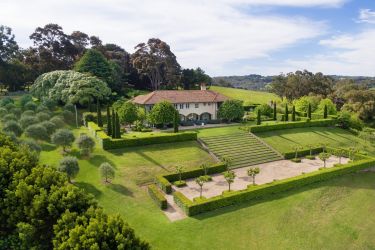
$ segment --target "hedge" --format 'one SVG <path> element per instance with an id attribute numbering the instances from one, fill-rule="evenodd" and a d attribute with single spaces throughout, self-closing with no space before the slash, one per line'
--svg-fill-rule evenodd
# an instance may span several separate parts
<path id="1" fill-rule="evenodd" d="M 336 121 L 332 119 L 324 119 L 320 120 L 305 121 L 285 122 L 272 124 L 256 125 L 248 127 L 248 131 L 253 133 L 260 132 L 272 131 L 279 130 L 296 128 L 313 127 L 317 127 L 332 126 L 336 124 Z"/>
<path id="2" fill-rule="evenodd" d="M 375 159 L 371 158 L 372 159 L 362 160 L 330 168 L 325 168 L 321 170 L 295 177 L 277 181 L 267 184 L 256 186 L 249 185 L 247 189 L 244 190 L 228 192 L 218 196 L 201 201 L 192 201 L 190 200 L 180 192 L 173 193 L 175 202 L 183 209 L 188 216 L 196 215 L 205 212 L 210 211 L 227 206 L 244 202 L 255 199 L 263 198 L 269 195 L 300 187 L 317 182 L 327 180 L 335 177 L 365 169 L 375 165 Z"/>
<path id="3" fill-rule="evenodd" d="M 88 123 L 91 122 L 96 122 L 97 120 L 97 112 L 84 112 L 82 115 L 82 119 L 85 126 L 88 126 Z M 106 112 L 103 112 L 102 110 L 102 120 L 105 125 L 107 122 Z"/>
<path id="4" fill-rule="evenodd" d="M 87 126 L 90 132 L 98 139 L 100 147 L 106 150 L 111 149 L 115 149 L 122 148 L 139 146 L 157 144 L 186 141 L 197 140 L 197 133 L 193 131 L 189 131 L 178 133 L 156 133 L 150 137 L 134 138 L 128 138 L 114 139 L 106 134 L 96 123 L 92 122 L 88 122 Z"/>
<path id="5" fill-rule="evenodd" d="M 173 174 L 162 175 L 156 176 L 155 181 L 155 182 L 159 187 L 163 191 L 168 194 L 172 193 L 172 183 L 178 180 L 179 180 L 179 174 L 175 173 L 171 173 Z M 182 172 L 181 175 L 181 179 L 183 180 L 187 179 L 194 178 L 204 175 L 204 170 L 200 168 L 196 168 L 191 170 Z M 216 163 L 208 168 L 207 170 L 207 174 L 212 174 L 219 173 L 223 172 L 227 170 L 226 165 L 223 163 Z"/>
<path id="6" fill-rule="evenodd" d="M 302 157 L 305 156 L 310 155 L 310 149 L 303 149 L 298 151 L 298 157 Z M 284 159 L 291 159 L 295 158 L 295 151 L 289 151 L 291 152 L 287 152 L 283 153 Z M 323 148 L 321 147 L 316 147 L 311 149 L 313 155 L 319 154 L 319 153 L 323 152 Z"/>
<path id="7" fill-rule="evenodd" d="M 152 184 L 148 186 L 148 192 L 150 196 L 155 202 L 159 207 L 161 209 L 166 209 L 167 207 L 167 201 L 162 192 L 158 189 L 156 185 Z"/>

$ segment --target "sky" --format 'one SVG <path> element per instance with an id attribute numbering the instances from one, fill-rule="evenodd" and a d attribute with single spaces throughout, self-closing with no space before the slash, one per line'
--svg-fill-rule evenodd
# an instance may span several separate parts
<path id="1" fill-rule="evenodd" d="M 99 36 L 104 43 L 116 43 L 131 53 L 137 44 L 156 37 L 168 43 L 183 68 L 193 68 L 200 67 L 212 76 L 257 74 L 272 75 L 306 69 L 313 72 L 321 72 L 325 74 L 375 76 L 375 0 L 156 0 L 63 0 L 0 0 L 0 24 L 11 27 L 20 46 L 26 48 L 33 44 L 28 37 L 37 27 L 50 23 L 56 23 L 63 27 L 65 33 L 69 34 L 77 29 L 90 35 Z"/>

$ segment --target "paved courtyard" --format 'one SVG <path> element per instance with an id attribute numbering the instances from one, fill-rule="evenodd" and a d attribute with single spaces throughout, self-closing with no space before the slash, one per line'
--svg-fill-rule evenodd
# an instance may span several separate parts
<path id="1" fill-rule="evenodd" d="M 316 158 L 315 160 L 303 159 L 301 163 L 295 163 L 289 160 L 281 160 L 257 165 L 251 166 L 252 167 L 260 167 L 260 172 L 255 179 L 255 183 L 259 185 L 271 182 L 276 179 L 279 180 L 288 178 L 311 172 L 316 171 L 324 165 L 320 159 Z M 204 184 L 202 195 L 208 198 L 219 195 L 225 190 L 228 190 L 228 185 L 222 174 L 212 175 L 213 180 Z M 231 190 L 239 190 L 246 189 L 248 185 L 252 183 L 252 178 L 247 175 L 247 171 L 250 167 L 245 167 L 232 170 L 236 173 L 236 177 L 234 181 L 231 185 Z M 195 183 L 195 179 L 186 179 L 187 186 L 180 188 L 174 187 L 174 189 L 180 191 L 191 200 L 196 197 L 199 197 L 200 191 L 200 187 Z M 335 156 L 331 156 L 326 162 L 326 167 L 328 168 L 333 167 L 334 164 L 339 163 L 339 159 Z M 341 163 L 344 164 L 348 163 L 349 159 L 347 158 L 341 158 Z"/>

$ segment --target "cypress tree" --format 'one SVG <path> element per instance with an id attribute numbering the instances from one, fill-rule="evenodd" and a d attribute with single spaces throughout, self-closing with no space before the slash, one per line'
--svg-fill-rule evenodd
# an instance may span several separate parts
<path id="1" fill-rule="evenodd" d="M 116 138 L 116 125 L 115 112 L 116 111 L 112 110 L 112 135 L 111 133 L 112 137 L 112 138 Z"/>
<path id="2" fill-rule="evenodd" d="M 277 120 L 277 113 L 276 106 L 276 102 L 274 102 L 273 107 L 273 120 L 277 121 L 275 120 Z"/>
<path id="3" fill-rule="evenodd" d="M 307 115 L 310 120 L 311 120 L 311 104 L 309 103 L 308 107 L 308 111 Z"/>
<path id="4" fill-rule="evenodd" d="M 110 136 L 112 135 L 112 122 L 111 118 L 112 119 L 109 106 L 107 104 L 107 135 Z"/>
<path id="5" fill-rule="evenodd" d="M 103 127 L 103 122 L 101 112 L 101 108 L 99 100 L 97 100 L 97 123 L 99 127 Z"/>
<path id="6" fill-rule="evenodd" d="M 326 104 L 324 107 L 324 119 L 327 119 L 328 115 L 328 109 Z"/>
<path id="7" fill-rule="evenodd" d="M 179 121 L 179 113 L 176 109 L 173 122 L 174 132 L 174 133 L 178 133 L 179 129 L 179 123 L 178 125 Z"/>
<path id="8" fill-rule="evenodd" d="M 288 121 L 289 119 L 288 109 L 288 105 L 286 104 L 285 108 L 284 121 Z"/>
<path id="9" fill-rule="evenodd" d="M 296 121 L 295 107 L 293 104 L 292 111 L 292 121 Z"/>
<path id="10" fill-rule="evenodd" d="M 261 123 L 261 113 L 259 108 L 257 111 L 257 125 L 260 125 Z"/>
<path id="11" fill-rule="evenodd" d="M 116 138 L 121 138 L 120 123 L 118 114 L 116 111 L 115 115 L 116 121 Z"/>

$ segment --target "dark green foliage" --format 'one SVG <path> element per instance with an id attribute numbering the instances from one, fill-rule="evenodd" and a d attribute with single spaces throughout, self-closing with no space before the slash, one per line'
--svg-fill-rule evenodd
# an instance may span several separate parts
<path id="1" fill-rule="evenodd" d="M 0 107 L 0 117 L 2 117 L 6 115 L 7 113 L 8 115 L 8 112 L 6 108 Z"/>
<path id="2" fill-rule="evenodd" d="M 63 152 L 66 152 L 66 148 L 71 146 L 73 143 L 75 139 L 73 134 L 71 130 L 67 129 L 58 129 L 53 135 L 52 133 L 51 141 L 58 146 L 60 146 L 63 148 Z"/>
<path id="3" fill-rule="evenodd" d="M 178 133 L 179 129 L 179 112 L 176 110 L 174 117 L 173 123 L 174 133 Z"/>
<path id="4" fill-rule="evenodd" d="M 18 119 L 21 115 L 22 111 L 21 109 L 17 107 L 17 108 L 12 109 L 10 112 L 16 116 Z"/>
<path id="5" fill-rule="evenodd" d="M 112 124 L 112 131 L 111 135 L 113 139 L 116 138 L 116 119 L 115 112 L 116 111 L 112 110 L 112 118 L 111 116 Z"/>
<path id="6" fill-rule="evenodd" d="M 284 117 L 284 121 L 288 121 L 289 120 L 289 116 L 288 105 L 287 103 L 285 107 Z"/>
<path id="7" fill-rule="evenodd" d="M 293 104 L 292 111 L 292 121 L 296 121 L 296 112 L 295 107 Z"/>
<path id="8" fill-rule="evenodd" d="M 271 116 L 273 112 L 273 109 L 267 104 L 260 104 L 262 105 L 258 105 L 255 109 L 254 111 L 256 114 L 258 110 L 260 111 L 262 116 L 272 117 Z"/>
<path id="9" fill-rule="evenodd" d="M 25 103 L 27 103 L 33 100 L 31 95 L 27 94 L 26 95 L 22 95 L 22 96 L 19 101 L 20 102 L 20 106 L 23 107 L 27 104 Z"/>
<path id="10" fill-rule="evenodd" d="M 322 118 L 327 119 L 328 115 L 328 110 L 327 105 L 324 105 L 324 117 Z"/>
<path id="11" fill-rule="evenodd" d="M 49 108 L 45 106 L 42 104 L 43 105 L 39 105 L 36 110 L 36 112 L 41 113 L 41 112 L 50 113 L 50 112 Z"/>
<path id="12" fill-rule="evenodd" d="M 113 167 L 110 163 L 106 162 L 105 162 L 101 164 L 99 168 L 99 171 L 102 178 L 107 183 L 109 183 L 113 178 L 114 180 L 115 175 L 115 171 Z"/>
<path id="13" fill-rule="evenodd" d="M 220 107 L 218 112 L 218 116 L 222 119 L 230 122 L 233 121 L 237 121 L 242 119 L 244 115 L 244 113 L 243 102 L 239 100 L 226 100 Z"/>
<path id="14" fill-rule="evenodd" d="M 298 150 L 297 153 L 299 157 L 302 157 L 310 155 L 310 149 L 300 149 L 302 150 Z M 295 158 L 296 152 L 297 151 L 290 151 L 292 152 L 287 152 L 283 154 L 285 160 L 286 159 L 291 159 Z M 321 147 L 314 147 L 316 148 L 311 148 L 311 153 L 314 155 L 323 152 L 323 148 Z"/>
<path id="15" fill-rule="evenodd" d="M 312 117 L 311 115 L 312 111 L 312 108 L 310 103 L 309 102 L 308 109 L 307 116 L 311 121 Z"/>
<path id="16" fill-rule="evenodd" d="M 9 120 L 11 121 L 6 122 L 3 126 L 2 130 L 5 132 L 9 133 L 9 132 L 13 133 L 18 137 L 22 135 L 23 130 L 20 125 L 20 124 L 13 120 Z"/>
<path id="17" fill-rule="evenodd" d="M 274 102 L 273 105 L 273 120 L 276 121 L 277 119 L 277 109 L 276 102 Z"/>
<path id="18" fill-rule="evenodd" d="M 42 149 L 41 147 L 35 140 L 31 139 L 25 139 L 21 141 L 21 144 L 27 145 L 29 148 L 29 149 L 38 153 L 40 153 Z"/>
<path id="19" fill-rule="evenodd" d="M 246 190 L 234 191 L 227 193 L 201 201 L 192 202 L 184 195 L 180 192 L 174 192 L 173 194 L 175 202 L 181 207 L 188 216 L 196 215 L 205 212 L 210 211 L 227 206 L 237 204 L 251 200 L 262 198 L 274 194 L 286 191 L 292 189 L 308 185 L 312 183 L 328 180 L 338 176 L 356 172 L 370 167 L 375 164 L 375 159 L 366 159 L 333 168 L 325 168 L 321 170 L 299 176 L 294 177 L 278 181 L 268 184 L 256 186 L 251 185 Z"/>
<path id="20" fill-rule="evenodd" d="M 69 182 L 71 182 L 71 179 L 75 177 L 78 174 L 79 170 L 79 166 L 78 161 L 76 157 L 67 156 L 63 158 L 62 158 L 59 163 L 58 170 L 61 172 L 66 173 Z"/>
<path id="21" fill-rule="evenodd" d="M 65 126 L 65 124 L 63 120 L 64 119 L 59 118 L 61 117 L 56 116 L 54 118 L 53 116 L 50 120 L 50 122 L 54 123 L 56 127 L 57 128 L 61 128 Z"/>
<path id="22" fill-rule="evenodd" d="M 21 115 L 21 119 L 22 117 L 31 116 L 35 116 L 35 112 L 31 110 L 26 110 L 28 111 L 24 111 Z"/>
<path id="23" fill-rule="evenodd" d="M 261 123 L 261 112 L 259 108 L 257 111 L 257 123 L 255 124 L 260 125 Z"/>
<path id="24" fill-rule="evenodd" d="M 152 184 L 148 186 L 148 192 L 151 198 L 153 199 L 160 209 L 166 209 L 167 207 L 167 201 L 163 194 L 158 188 L 156 185 Z"/>
<path id="25" fill-rule="evenodd" d="M 16 121 L 18 120 L 16 116 L 13 114 L 7 114 L 2 117 L 1 118 L 2 121 L 4 122 L 9 121 L 11 120 Z"/>
<path id="26" fill-rule="evenodd" d="M 103 127 L 103 122 L 101 112 L 101 106 L 99 100 L 97 100 L 97 123 L 99 127 Z"/>
<path id="27" fill-rule="evenodd" d="M 1 99 L 0 102 L 0 106 L 4 107 L 9 104 L 14 104 L 14 100 L 12 98 L 8 97 L 5 97 Z"/>
<path id="28" fill-rule="evenodd" d="M 121 137 L 121 127 L 119 117 L 117 112 L 115 113 L 116 127 L 116 139 L 122 138 Z"/>
<path id="29" fill-rule="evenodd" d="M 24 132 L 25 132 L 25 135 L 36 140 L 48 140 L 49 138 L 46 128 L 40 124 L 34 124 L 32 125 L 27 127 Z"/>
<path id="30" fill-rule="evenodd" d="M 111 136 L 112 134 L 112 119 L 111 115 L 110 108 L 111 107 L 107 106 L 107 114 L 106 112 L 107 118 L 107 131 L 106 131 L 108 136 Z"/>
<path id="31" fill-rule="evenodd" d="M 51 111 L 52 111 L 56 108 L 57 104 L 56 101 L 50 99 L 44 98 L 46 99 L 43 99 L 42 105 L 46 107 Z"/>
<path id="32" fill-rule="evenodd" d="M 81 134 L 77 140 L 77 145 L 80 150 L 81 155 L 88 156 L 91 154 L 94 149 L 95 145 L 95 143 L 94 139 L 90 137 L 85 134 Z"/>
<path id="33" fill-rule="evenodd" d="M 69 103 L 68 103 L 64 105 L 63 109 L 66 110 L 67 110 L 73 113 L 75 112 L 75 108 L 73 104 Z"/>
<path id="34" fill-rule="evenodd" d="M 173 105 L 169 102 L 165 101 L 163 101 L 154 105 L 149 115 L 150 122 L 153 124 L 159 124 L 165 126 L 165 125 L 173 123 L 174 117 L 176 110 Z"/>
<path id="35" fill-rule="evenodd" d="M 64 110 L 61 114 L 63 118 L 65 123 L 72 124 L 73 124 L 75 120 L 75 116 L 74 113 L 68 110 Z"/>
<path id="36" fill-rule="evenodd" d="M 51 116 L 50 113 L 44 112 L 40 112 L 36 114 L 36 115 L 37 118 L 40 122 L 49 120 Z"/>
<path id="37" fill-rule="evenodd" d="M 295 128 L 312 127 L 316 127 L 333 126 L 335 125 L 337 121 L 332 119 L 320 119 L 322 120 L 305 121 L 301 121 L 282 123 L 272 124 L 268 124 L 257 126 L 253 126 L 247 127 L 248 131 L 253 133 L 271 131 L 278 130 Z"/>
<path id="38" fill-rule="evenodd" d="M 126 124 L 131 124 L 135 122 L 138 118 L 138 110 L 135 104 L 131 102 L 124 102 L 117 110 L 117 114 L 119 115 L 120 121 Z"/>

